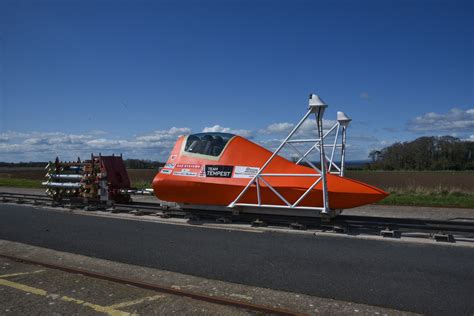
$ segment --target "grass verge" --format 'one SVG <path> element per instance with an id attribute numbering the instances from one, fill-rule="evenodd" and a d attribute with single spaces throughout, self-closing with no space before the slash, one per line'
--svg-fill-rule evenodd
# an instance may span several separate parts
<path id="1" fill-rule="evenodd" d="M 42 188 L 41 181 L 39 180 L 24 179 L 16 178 L 0 178 L 0 187 L 8 187 L 29 188 Z"/>
<path id="2" fill-rule="evenodd" d="M 152 186 L 151 182 L 143 181 L 133 181 L 132 180 L 131 187 L 139 189 L 142 189 L 151 188 Z"/>
<path id="3" fill-rule="evenodd" d="M 415 188 L 407 188 L 405 189 L 393 188 L 385 190 L 391 194 L 383 200 L 375 203 L 381 205 L 402 205 L 423 206 L 446 207 L 451 207 L 474 208 L 474 192 L 469 192 L 443 188 L 430 189 L 419 187 Z"/>

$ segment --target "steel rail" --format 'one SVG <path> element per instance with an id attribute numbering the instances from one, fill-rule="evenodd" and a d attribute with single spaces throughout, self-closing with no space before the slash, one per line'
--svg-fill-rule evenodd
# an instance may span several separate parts
<path id="1" fill-rule="evenodd" d="M 0 257 L 15 261 L 33 265 L 37 265 L 52 269 L 63 271 L 69 273 L 80 274 L 85 276 L 121 284 L 131 285 L 136 287 L 168 294 L 184 297 L 215 304 L 228 306 L 270 314 L 277 315 L 289 315 L 293 316 L 305 314 L 284 309 L 254 304 L 223 297 L 212 296 L 191 291 L 177 289 L 157 284 L 134 280 L 127 278 L 113 276 L 79 268 L 68 267 L 63 265 L 47 263 L 45 262 L 8 255 L 0 254 Z"/>
<path id="2" fill-rule="evenodd" d="M 361 225 L 365 227 L 370 227 L 368 226 L 384 228 L 383 226 L 391 228 L 408 229 L 413 229 L 425 231 L 436 231 L 451 232 L 455 233 L 459 232 L 466 233 L 474 233 L 474 219 L 470 221 L 433 220 L 429 219 L 403 218 L 375 217 L 365 216 L 338 215 L 334 220 L 335 223 L 355 225 Z"/>
<path id="3" fill-rule="evenodd" d="M 401 218 L 351 215 L 339 215 L 334 218 L 325 221 L 320 218 L 297 216 L 287 216 L 271 214 L 264 214 L 240 213 L 236 218 L 238 220 L 250 222 L 257 219 L 264 221 L 270 224 L 283 224 L 300 223 L 310 227 L 325 228 L 344 227 L 348 228 L 381 229 L 391 229 L 402 230 L 406 232 L 457 233 L 474 233 L 474 219 L 465 221 L 457 220 L 440 220 L 409 218 Z M 141 202 L 133 202 L 129 204 L 116 204 L 112 206 L 119 210 L 121 209 L 138 210 L 145 212 L 155 213 L 159 212 L 169 214 L 170 216 L 177 215 L 182 216 L 187 213 L 206 218 L 236 217 L 229 213 L 225 213 L 221 211 L 200 210 L 188 209 L 184 210 L 176 209 L 164 209 L 159 203 Z M 23 203 L 29 200 L 54 202 L 53 200 L 42 195 L 15 193 L 0 192 L 0 197 L 13 199 L 17 198 Z"/>
<path id="4" fill-rule="evenodd" d="M 0 192 L 0 198 L 5 199 L 16 199 L 23 202 L 27 200 L 44 201 L 54 203 L 75 203 L 74 199 L 68 198 L 63 199 L 62 202 L 57 202 L 48 196 L 37 194 L 12 193 L 8 192 Z M 125 204 L 115 203 L 109 206 L 128 208 L 135 208 L 139 207 L 144 209 L 155 210 L 158 208 L 161 208 L 161 204 L 157 203 L 147 202 L 131 202 L 133 203 Z"/>

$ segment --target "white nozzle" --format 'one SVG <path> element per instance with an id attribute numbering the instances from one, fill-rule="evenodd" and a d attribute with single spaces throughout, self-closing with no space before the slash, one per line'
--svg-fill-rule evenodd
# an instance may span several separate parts
<path id="1" fill-rule="evenodd" d="M 337 121 L 341 124 L 345 126 L 346 126 L 353 120 L 350 118 L 344 113 L 340 111 L 338 111 L 337 114 Z"/>
<path id="2" fill-rule="evenodd" d="M 318 95 L 314 94 L 310 94 L 309 99 L 308 109 L 312 111 L 311 112 L 316 114 L 317 115 L 322 119 L 322 117 L 327 106 L 325 103 Z"/>
<path id="3" fill-rule="evenodd" d="M 310 94 L 309 99 L 309 107 L 322 106 L 326 106 L 325 102 L 317 95 L 315 94 Z"/>

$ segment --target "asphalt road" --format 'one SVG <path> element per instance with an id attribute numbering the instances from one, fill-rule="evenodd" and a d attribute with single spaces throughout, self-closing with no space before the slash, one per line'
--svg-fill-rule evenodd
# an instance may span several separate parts
<path id="1" fill-rule="evenodd" d="M 0 205 L 0 238 L 73 253 L 222 280 L 331 298 L 429 314 L 470 315 L 474 313 L 474 248 L 405 243 L 281 233 L 256 233 L 209 229 L 192 226 L 181 226 L 87 216 L 41 210 L 26 206 Z"/>
<path id="2" fill-rule="evenodd" d="M 184 297 L 160 293 L 123 284 L 115 283 L 75 274 L 33 265 L 25 264 L 2 258 L 0 258 L 0 315 L 88 315 L 92 316 L 111 315 L 121 316 L 144 315 L 187 315 L 192 316 L 201 315 L 210 316 L 231 315 L 240 316 L 253 315 L 247 311 L 228 306 L 213 304 Z"/>

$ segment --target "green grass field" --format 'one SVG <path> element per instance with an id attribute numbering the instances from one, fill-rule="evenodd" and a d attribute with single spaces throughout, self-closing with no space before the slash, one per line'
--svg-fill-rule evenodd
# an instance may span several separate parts
<path id="1" fill-rule="evenodd" d="M 401 205 L 424 206 L 453 207 L 474 208 L 474 193 L 470 192 L 465 192 L 457 190 L 451 190 L 439 188 L 435 189 L 418 188 L 412 189 L 409 188 L 405 189 L 390 189 L 386 191 L 391 194 L 383 200 L 378 202 L 379 205 Z"/>
<path id="2" fill-rule="evenodd" d="M 41 181 L 39 180 L 26 179 L 16 178 L 0 178 L 0 187 L 8 187 L 29 188 L 42 188 Z"/>

